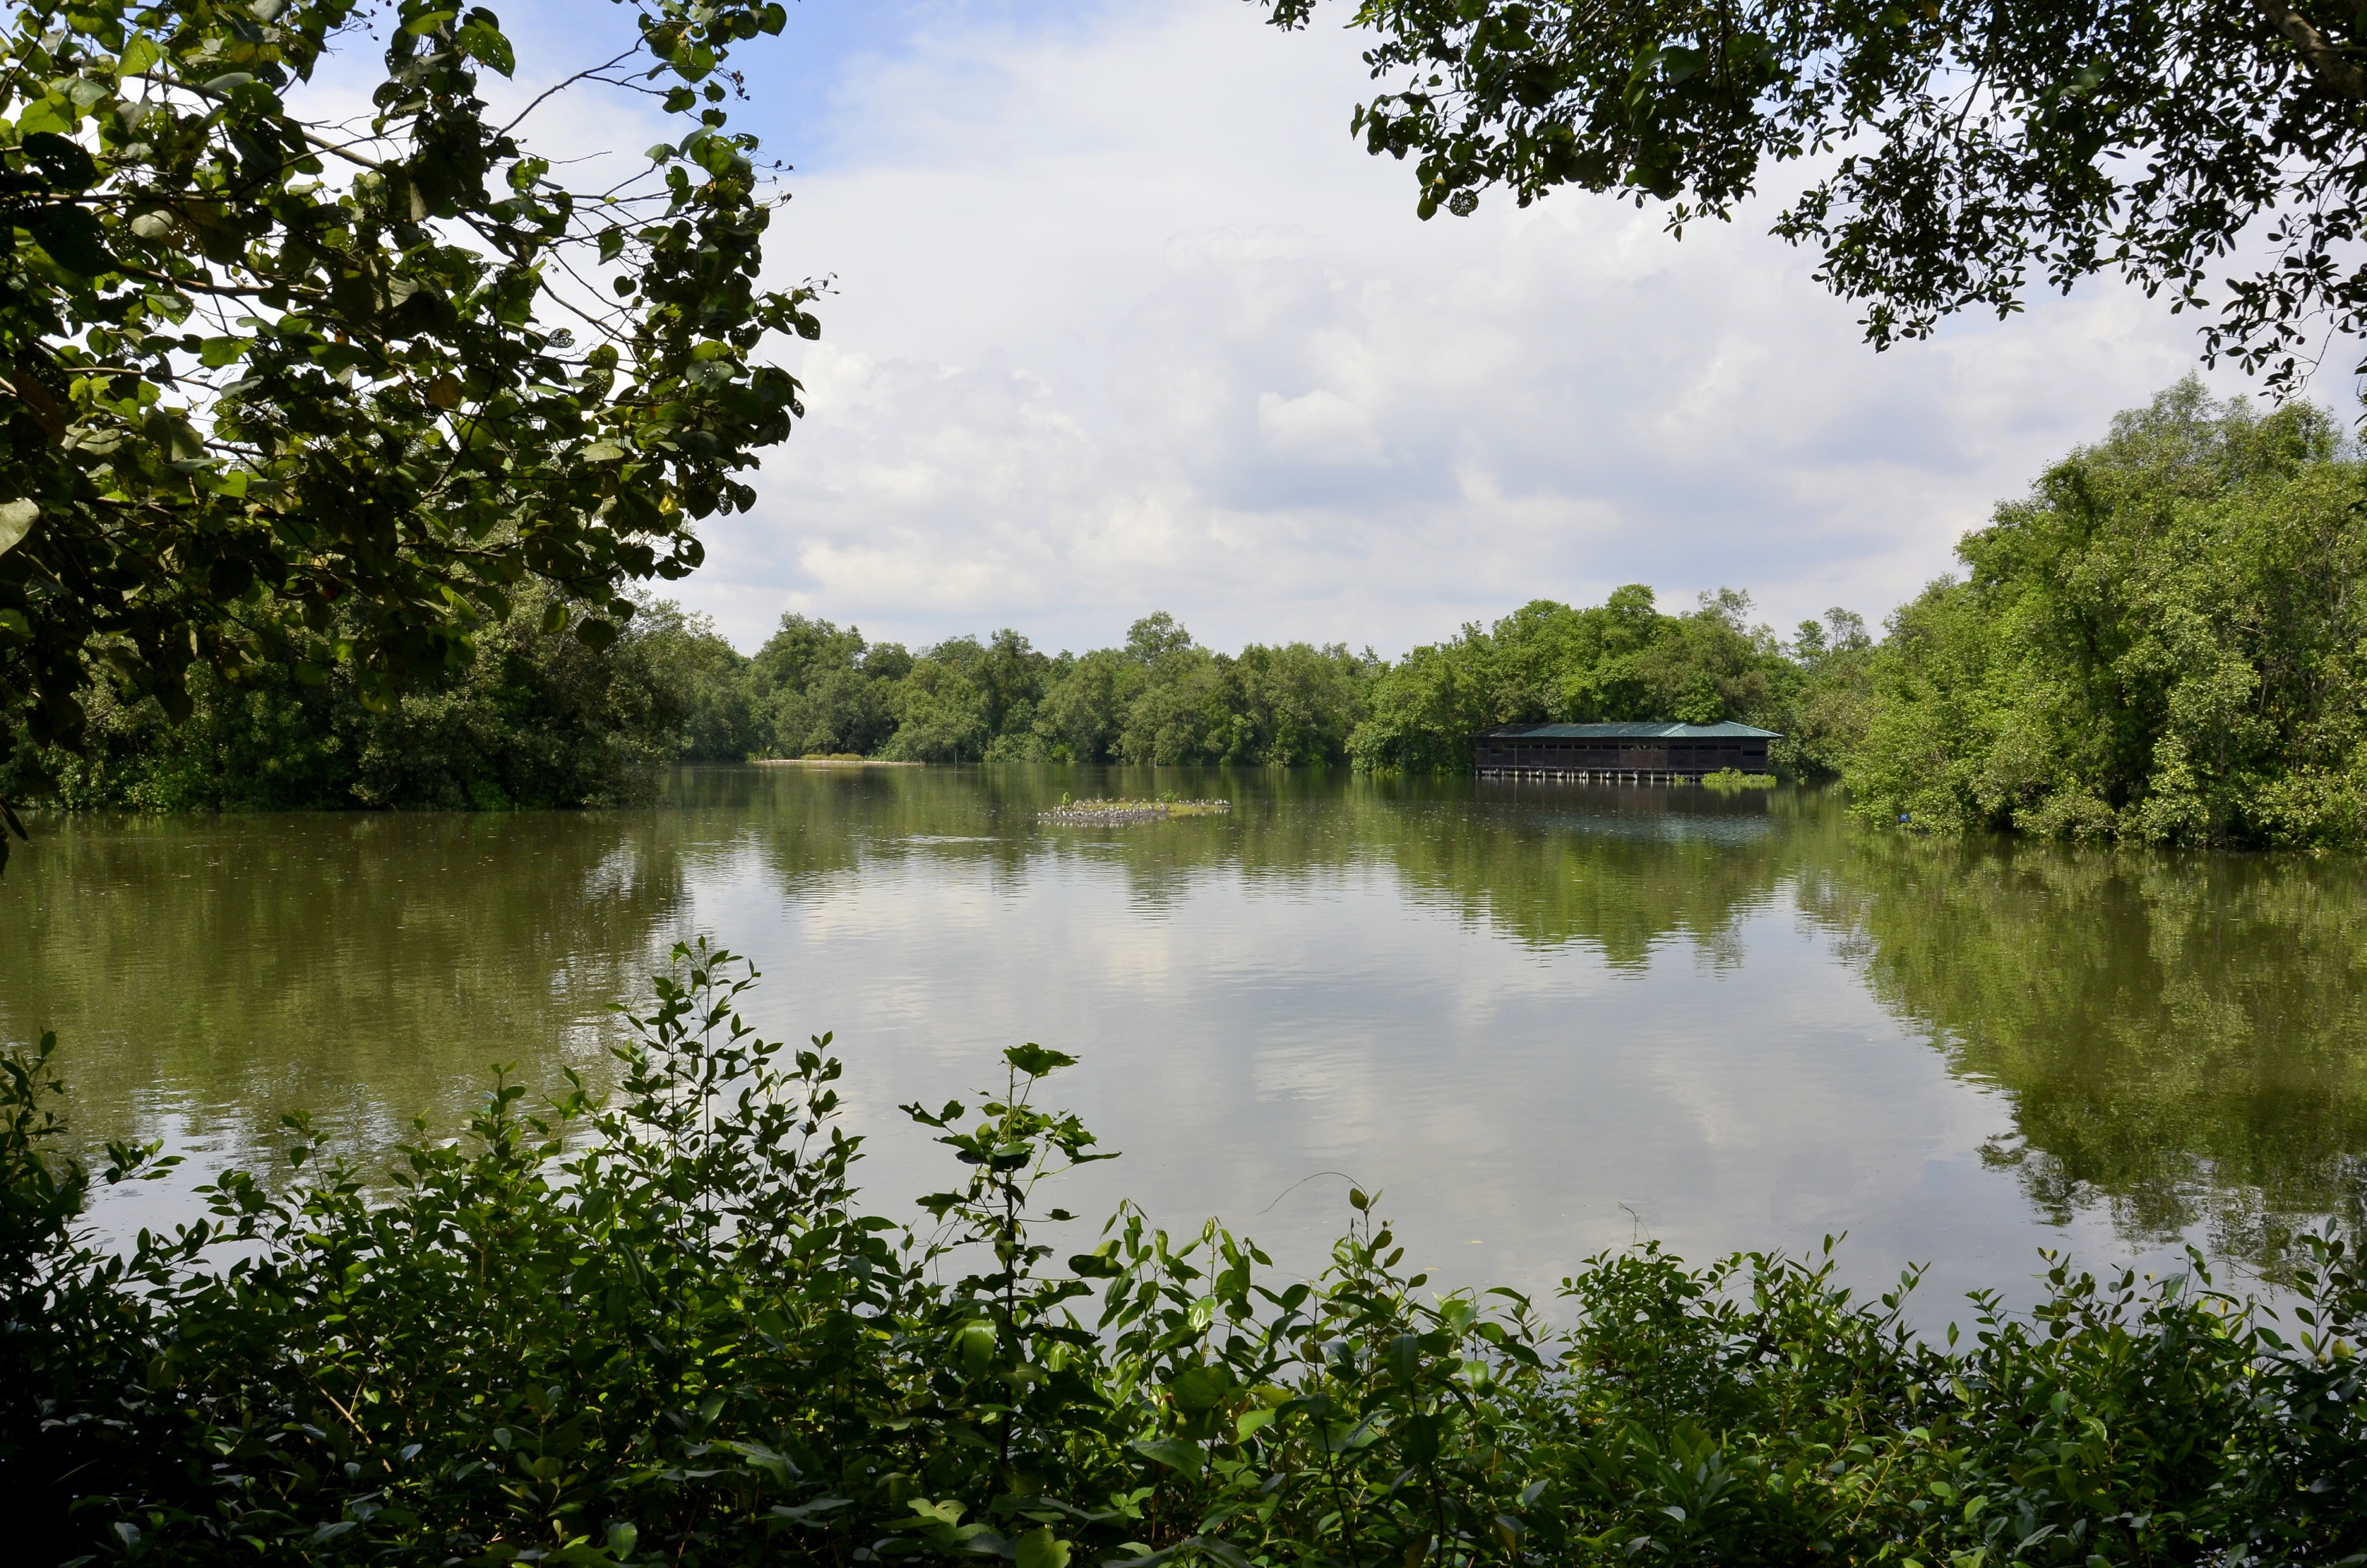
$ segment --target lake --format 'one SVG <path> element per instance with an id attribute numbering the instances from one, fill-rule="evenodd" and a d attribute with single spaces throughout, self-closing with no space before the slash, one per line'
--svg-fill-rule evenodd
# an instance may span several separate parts
<path id="1" fill-rule="evenodd" d="M 749 767 L 682 769 L 661 807 L 619 812 L 45 819 L 0 879 L 0 1039 L 59 1031 L 79 1138 L 161 1138 L 188 1161 L 170 1180 L 103 1195 L 95 1217 L 115 1233 L 195 1215 L 194 1184 L 226 1165 L 270 1161 L 280 1114 L 307 1108 L 371 1162 L 413 1131 L 448 1137 L 500 1062 L 539 1087 L 571 1065 L 599 1080 L 617 1018 L 674 940 L 708 933 L 764 971 L 748 1017 L 776 1037 L 835 1030 L 875 1206 L 894 1214 L 956 1167 L 895 1109 L 997 1083 L 1000 1049 L 1032 1040 L 1082 1059 L 1048 1087 L 1125 1156 L 1078 1173 L 1057 1199 L 1091 1216 L 1128 1197 L 1176 1230 L 1213 1214 L 1258 1236 L 1287 1268 L 1313 1270 L 1345 1218 L 1347 1180 L 1377 1189 L 1410 1255 L 1444 1280 L 1545 1289 L 1586 1255 L 1650 1236 L 1697 1260 L 1738 1247 L 1810 1248 L 1844 1231 L 1843 1272 L 1870 1285 L 1926 1262 L 1925 1318 L 1980 1285 L 2028 1301 L 2042 1246 L 2089 1264 L 2174 1267 L 2186 1242 L 2238 1268 L 2271 1256 L 2297 1227 L 2360 1213 L 2367 1161 L 2367 880 L 2355 861 L 1935 841 L 1851 825 L 1829 792 L 1658 790 L 1257 771 Z M 1118 827 L 1044 824 L 1060 794 L 1226 796 L 1230 814 Z"/>

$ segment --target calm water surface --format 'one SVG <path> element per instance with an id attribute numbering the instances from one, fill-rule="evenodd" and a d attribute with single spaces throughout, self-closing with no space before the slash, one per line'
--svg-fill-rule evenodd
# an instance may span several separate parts
<path id="1" fill-rule="evenodd" d="M 1849 827 L 1830 798 L 1208 771 L 686 769 L 665 807 L 640 812 L 49 821 L 0 880 L 0 1039 L 60 1032 L 82 1136 L 164 1138 L 190 1159 L 175 1180 L 107 1197 L 98 1218 L 115 1231 L 193 1214 L 192 1186 L 226 1165 L 268 1161 L 279 1115 L 306 1107 L 376 1160 L 419 1119 L 447 1135 L 501 1061 L 536 1085 L 606 1068 L 614 1000 L 637 994 L 671 942 L 702 932 L 750 955 L 765 973 L 750 1018 L 777 1036 L 836 1030 L 876 1203 L 889 1211 L 945 1181 L 947 1160 L 893 1109 L 985 1084 L 1004 1045 L 1033 1039 L 1083 1059 L 1053 1087 L 1126 1157 L 1079 1174 L 1059 1200 L 1092 1214 L 1127 1196 L 1180 1229 L 1212 1212 L 1259 1235 L 1286 1266 L 1311 1269 L 1345 1214 L 1343 1175 L 1380 1189 L 1416 1261 L 1452 1279 L 1546 1287 L 1588 1253 L 1651 1235 L 1696 1258 L 1743 1246 L 1809 1247 L 1846 1231 L 1845 1271 L 1871 1284 L 1928 1261 L 1927 1312 L 1981 1284 L 2026 1299 L 2038 1247 L 2164 1267 L 2186 1240 L 2240 1265 L 2322 1215 L 2358 1216 L 2367 1165 L 2367 880 L 2355 862 L 1932 843 Z M 1036 816 L 1062 792 L 1224 794 L 1230 816 L 1119 828 L 1047 826 Z"/>

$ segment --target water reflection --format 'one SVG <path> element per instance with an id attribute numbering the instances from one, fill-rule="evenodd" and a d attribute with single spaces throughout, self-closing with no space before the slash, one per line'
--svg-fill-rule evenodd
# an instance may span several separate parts
<path id="1" fill-rule="evenodd" d="M 1987 1146 L 1984 1156 L 2016 1172 L 2037 1210 L 2059 1221 L 2101 1203 L 2124 1237 L 2160 1241 L 2203 1226 L 2215 1251 L 2252 1258 L 2273 1254 L 2299 1225 L 2327 1214 L 2360 1219 L 2367 1126 L 2367 878 L 2354 860 L 2219 855 L 2157 855 L 1863 836 L 1802 884 L 1802 904 L 1846 932 L 1873 993 L 1942 1050 L 1954 1073 L 2010 1092 L 2015 1134 Z"/>
<path id="2" fill-rule="evenodd" d="M 54 1028 L 67 1048 L 76 1120 L 91 1137 L 145 1134 L 166 1114 L 180 1142 L 247 1151 L 269 1142 L 281 1113 L 300 1106 L 345 1119 L 366 1145 L 384 1144 L 418 1110 L 446 1116 L 470 1099 L 488 1062 L 602 1059 L 610 1002 L 643 984 L 655 936 L 684 906 L 687 876 L 678 843 L 654 823 L 611 816 L 525 819 L 434 814 L 49 821 L 0 882 L 0 917 L 14 953 L 0 979 L 0 1037 L 17 1042 Z"/>
<path id="3" fill-rule="evenodd" d="M 676 937 L 709 930 L 763 963 L 762 1025 L 783 1035 L 838 1028 L 881 1192 L 934 1186 L 938 1150 L 895 1126 L 895 1102 L 959 1091 L 1018 1038 L 1083 1053 L 1068 1097 L 1129 1152 L 1092 1173 L 1072 1208 L 1131 1195 L 1178 1219 L 1213 1210 L 1314 1249 L 1338 1222 L 1337 1184 L 1292 1185 L 1328 1168 L 1388 1186 L 1402 1231 L 1446 1276 L 1546 1283 L 1579 1255 L 1648 1231 L 1694 1254 L 1850 1231 L 1867 1276 L 1932 1258 L 1944 1290 L 2022 1276 L 2034 1244 L 2066 1241 L 2093 1256 L 2154 1256 L 2182 1236 L 2254 1260 L 2316 1215 L 2360 1216 L 2367 1131 L 2363 872 L 2350 861 L 2111 854 L 1921 841 L 1852 830 L 1824 797 L 1168 770 L 715 768 L 685 770 L 664 807 L 620 813 L 50 822 L 0 881 L 0 924 L 16 938 L 0 983 L 0 1037 L 61 1030 L 87 1135 L 168 1135 L 216 1164 L 267 1149 L 279 1113 L 306 1105 L 379 1146 L 417 1116 L 452 1126 L 496 1060 L 548 1082 L 562 1062 L 599 1074 L 619 998 Z M 1050 827 L 1037 818 L 1059 796 L 1163 791 L 1231 798 L 1231 814 L 1136 828 Z"/>

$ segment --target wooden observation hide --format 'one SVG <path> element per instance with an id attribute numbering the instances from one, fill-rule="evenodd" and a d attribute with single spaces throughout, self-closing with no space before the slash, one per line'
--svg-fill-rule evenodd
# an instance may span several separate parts
<path id="1" fill-rule="evenodd" d="M 1768 744 L 1778 733 L 1734 722 L 1698 725 L 1670 723 L 1547 723 L 1507 726 L 1473 736 L 1475 771 L 1482 778 L 1557 778 L 1580 782 L 1655 783 L 1695 782 L 1706 774 L 1728 770 L 1745 774 L 1769 773 Z"/>

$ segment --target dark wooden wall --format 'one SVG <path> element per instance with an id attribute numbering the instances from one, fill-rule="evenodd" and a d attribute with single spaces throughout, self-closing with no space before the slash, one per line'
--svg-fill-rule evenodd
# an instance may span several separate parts
<path id="1" fill-rule="evenodd" d="M 1763 773 L 1769 770 L 1766 739 L 1738 737 L 1694 741 L 1632 740 L 1589 740 L 1480 736 L 1475 739 L 1475 767 L 1479 770 L 1511 769 L 1563 772 L 1626 772 L 1670 773 L 1691 776 L 1728 768 L 1746 773 Z"/>

